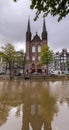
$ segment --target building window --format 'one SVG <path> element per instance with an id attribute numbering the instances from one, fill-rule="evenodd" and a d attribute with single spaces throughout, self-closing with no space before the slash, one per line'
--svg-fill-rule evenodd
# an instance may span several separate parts
<path id="1" fill-rule="evenodd" d="M 32 61 L 35 61 L 35 56 L 32 56 Z"/>
<path id="2" fill-rule="evenodd" d="M 38 56 L 38 61 L 40 61 L 40 56 Z"/>
<path id="3" fill-rule="evenodd" d="M 63 58 L 66 59 L 66 57 Z"/>
<path id="4" fill-rule="evenodd" d="M 63 57 L 60 58 L 63 59 Z"/>
<path id="5" fill-rule="evenodd" d="M 32 48 L 32 52 L 35 52 L 35 45 L 33 45 Z"/>
<path id="6" fill-rule="evenodd" d="M 31 67 L 35 68 L 35 64 L 33 63 Z"/>
<path id="7" fill-rule="evenodd" d="M 59 59 L 59 57 L 56 57 L 56 59 Z"/>
<path id="8" fill-rule="evenodd" d="M 66 63 L 66 59 L 65 58 L 64 63 Z"/>
<path id="9" fill-rule="evenodd" d="M 63 55 L 66 56 L 66 53 Z"/>
<path id="10" fill-rule="evenodd" d="M 63 60 L 61 60 L 61 63 L 63 63 Z"/>
<path id="11" fill-rule="evenodd" d="M 41 50 L 41 45 L 38 45 L 38 52 L 42 51 Z"/>
<path id="12" fill-rule="evenodd" d="M 14 66 L 14 67 L 18 67 L 16 66 L 18 65 L 15 61 Z"/>

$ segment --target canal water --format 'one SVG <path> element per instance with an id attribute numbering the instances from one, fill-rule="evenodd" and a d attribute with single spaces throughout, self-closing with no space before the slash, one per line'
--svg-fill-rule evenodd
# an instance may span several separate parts
<path id="1" fill-rule="evenodd" d="M 24 81 L 20 80 L 8 81 L 3 80 L 5 81 L 0 81 L 0 130 L 69 130 L 69 81 L 32 81 L 28 80 Z"/>

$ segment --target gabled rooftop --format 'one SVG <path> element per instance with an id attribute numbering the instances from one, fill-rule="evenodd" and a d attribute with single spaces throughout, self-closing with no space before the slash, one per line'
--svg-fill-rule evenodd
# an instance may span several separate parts
<path id="1" fill-rule="evenodd" d="M 36 34 L 32 40 L 32 42 L 40 42 L 41 40 L 36 31 Z"/>

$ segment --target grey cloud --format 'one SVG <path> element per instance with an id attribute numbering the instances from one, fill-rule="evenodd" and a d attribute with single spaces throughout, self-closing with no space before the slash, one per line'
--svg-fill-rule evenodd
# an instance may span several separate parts
<path id="1" fill-rule="evenodd" d="M 24 47 L 25 49 L 25 38 L 27 37 L 25 37 L 27 26 L 28 18 L 30 15 L 30 20 L 31 26 L 32 38 L 35 34 L 37 30 L 39 36 L 41 36 L 42 30 L 43 20 L 41 14 L 40 17 L 35 23 L 33 20 L 35 16 L 35 11 L 31 11 L 29 8 L 30 4 L 30 0 L 20 0 L 16 3 L 13 2 L 13 0 L 9 0 L 5 1 L 6 0 L 0 0 L 0 43 L 5 43 L 10 42 L 14 44 L 14 45 L 18 47 L 15 48 L 19 49 L 20 47 Z M 69 51 L 69 35 L 68 37 L 69 33 L 69 15 L 62 20 L 62 21 L 58 23 L 56 19 L 56 17 L 54 17 L 54 18 L 49 15 L 46 19 L 46 26 L 48 34 L 48 41 L 50 48 L 51 48 L 55 51 L 59 50 L 63 48 L 67 48 Z"/>

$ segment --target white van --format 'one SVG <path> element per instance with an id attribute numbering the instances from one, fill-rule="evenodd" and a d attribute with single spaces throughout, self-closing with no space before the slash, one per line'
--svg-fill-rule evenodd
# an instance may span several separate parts
<path id="1" fill-rule="evenodd" d="M 58 75 L 62 74 L 61 70 L 54 70 L 56 71 L 51 71 L 50 74 Z"/>

